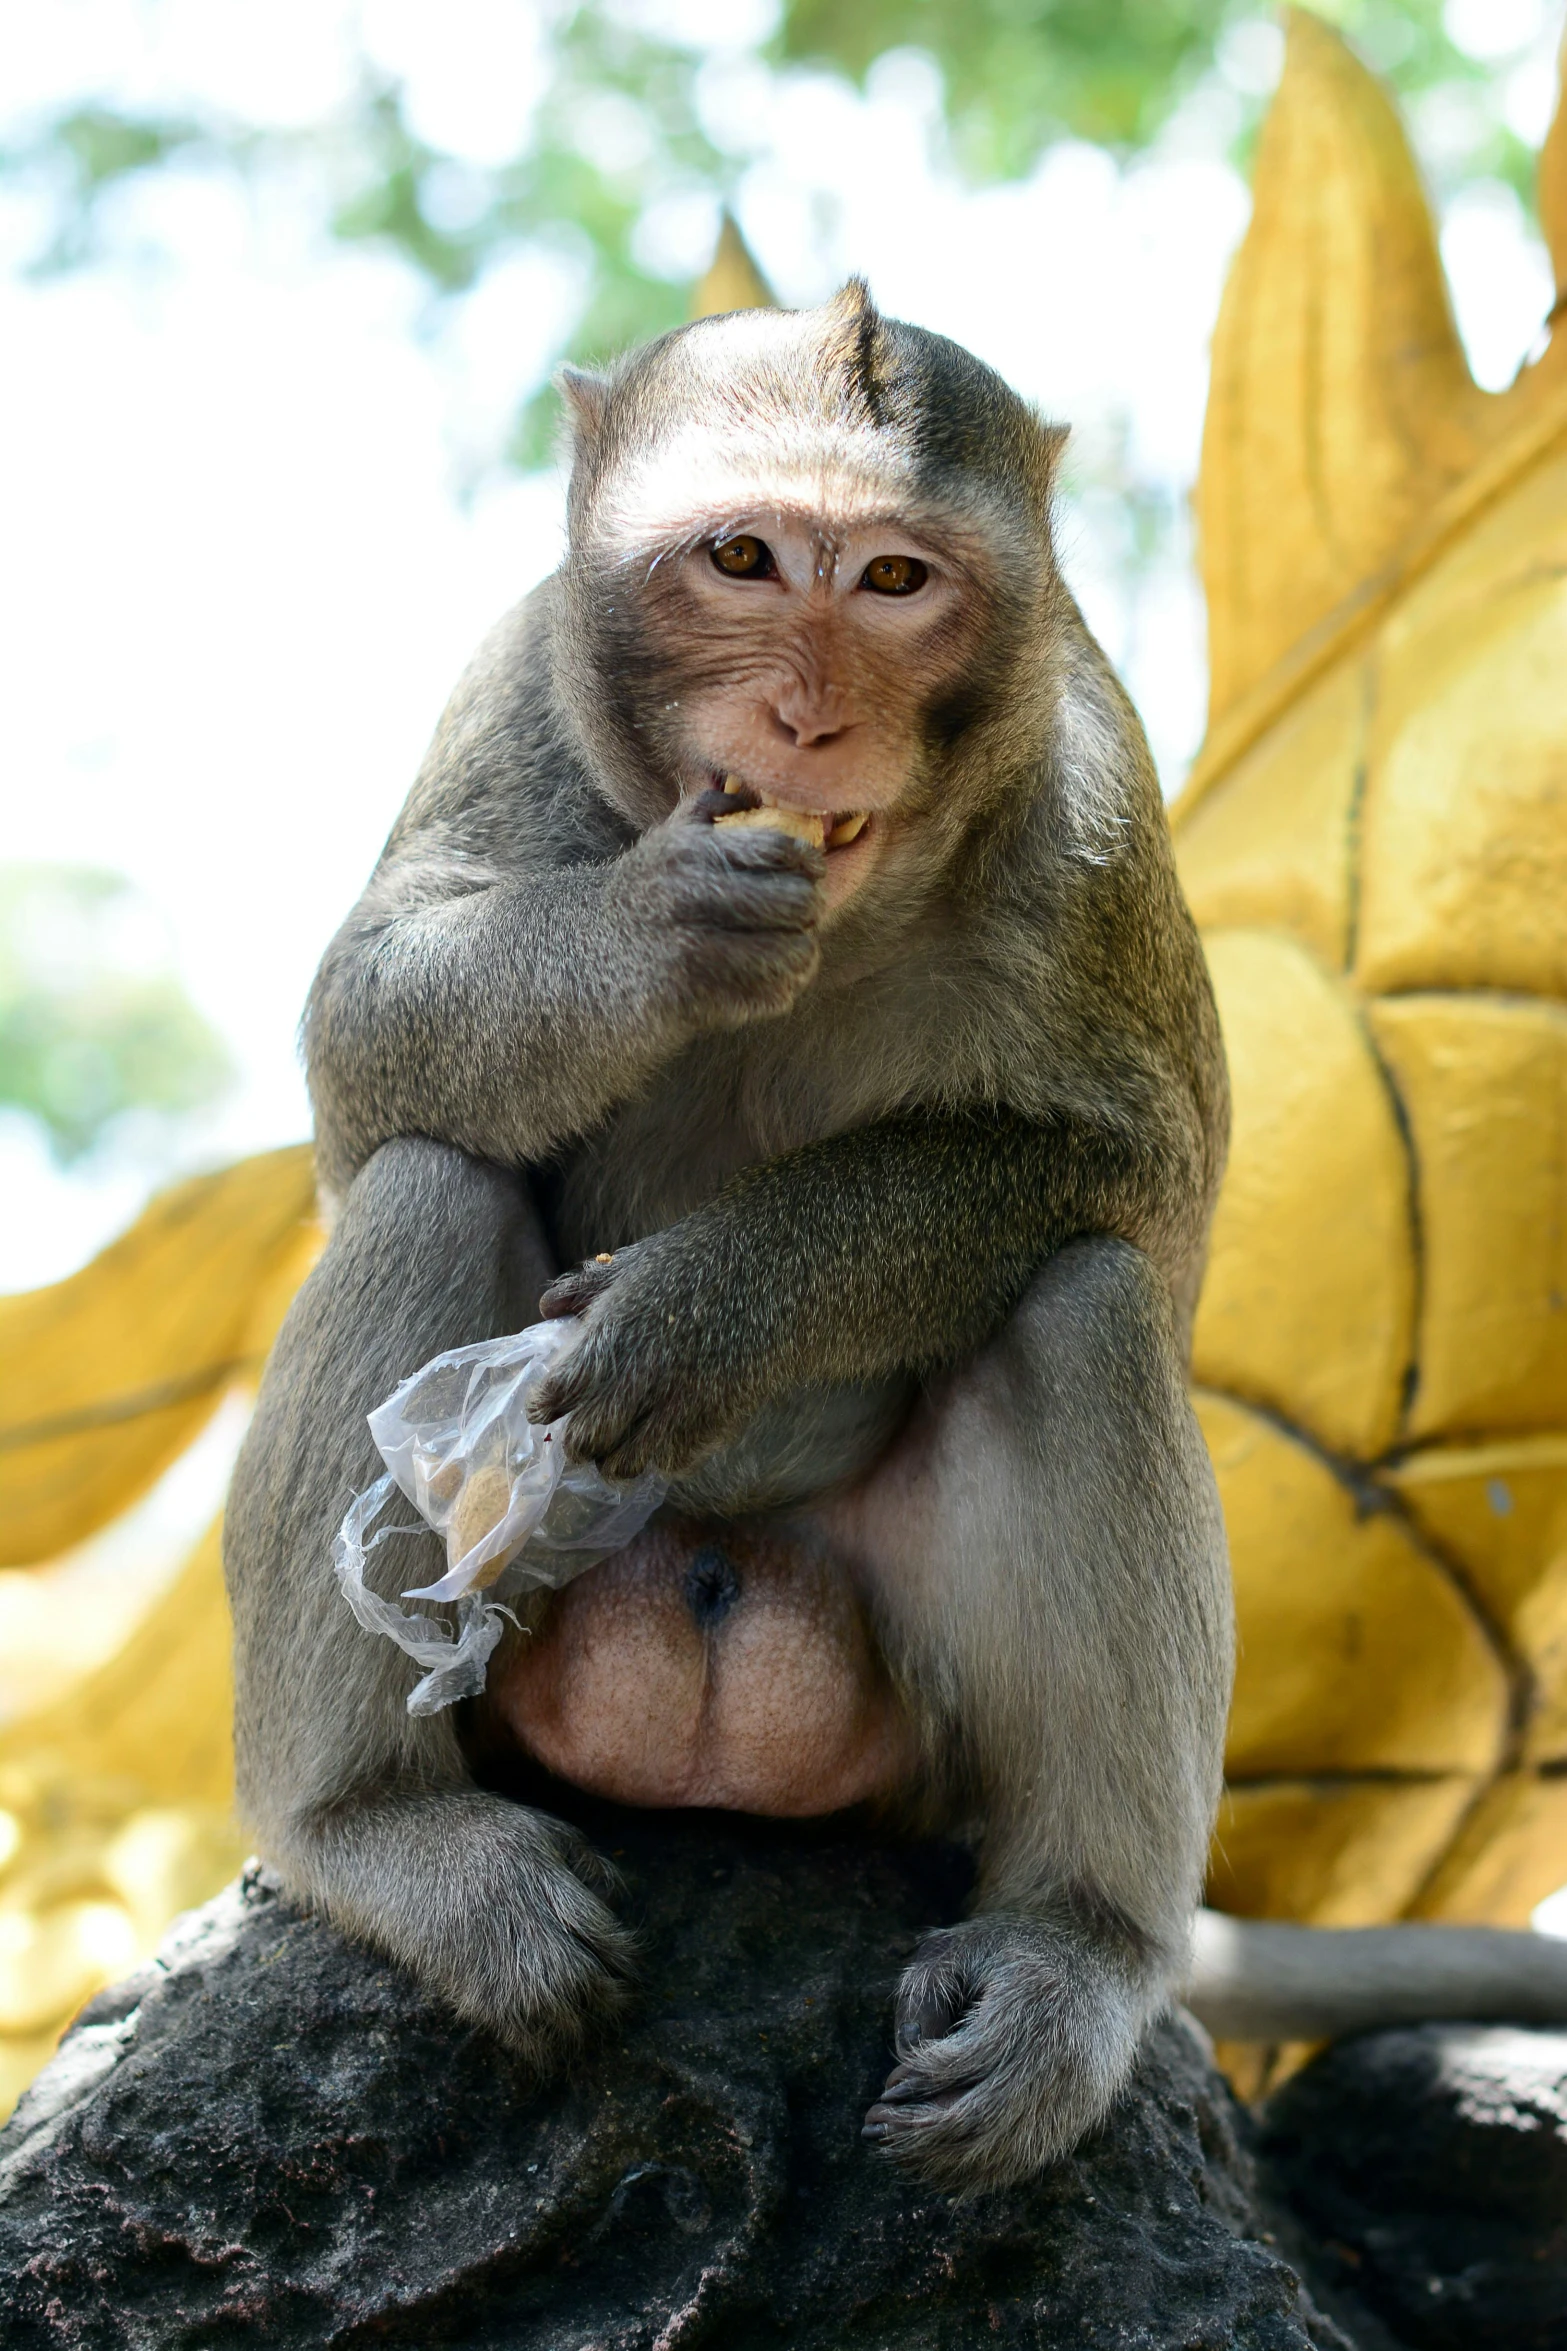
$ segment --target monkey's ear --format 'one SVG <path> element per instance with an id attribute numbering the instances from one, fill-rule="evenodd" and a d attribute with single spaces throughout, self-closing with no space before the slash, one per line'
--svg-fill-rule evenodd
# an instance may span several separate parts
<path id="1" fill-rule="evenodd" d="M 557 372 L 556 382 L 565 402 L 574 437 L 579 440 L 590 440 L 596 436 L 602 424 L 609 390 L 607 379 L 590 371 L 564 364 Z"/>

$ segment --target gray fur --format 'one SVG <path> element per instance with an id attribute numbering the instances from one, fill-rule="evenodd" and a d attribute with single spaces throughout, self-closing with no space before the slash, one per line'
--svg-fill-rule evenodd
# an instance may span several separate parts
<path id="1" fill-rule="evenodd" d="M 350 1501 L 382 1468 L 363 1417 L 409 1369 L 447 1347 L 518 1327 L 549 1270 L 524 1191 L 515 1180 L 448 1147 L 410 1138 L 386 1144 L 353 1183 L 327 1253 L 287 1315 L 233 1479 L 225 1527 L 225 1558 L 235 1623 L 236 1765 L 241 1805 L 261 1845 L 299 1893 L 403 1962 L 468 2014 L 541 2062 L 621 1997 L 628 1976 L 629 1942 L 602 1898 L 613 1875 L 564 1825 L 473 1789 L 451 1713 L 409 1717 L 405 1661 L 390 1643 L 366 1638 L 347 1616 L 328 1566 L 332 1530 Z M 441 1547 L 427 1530 L 381 1545 L 378 1573 L 392 1592 L 443 1572 Z"/>
<path id="2" fill-rule="evenodd" d="M 226 1550 L 236 1617 L 241 1797 L 265 1848 L 296 1887 L 542 2061 L 621 1996 L 627 1959 L 592 1860 L 558 1825 L 474 1789 L 448 1717 L 410 1722 L 399 1656 L 352 1625 L 326 1563 L 348 1497 L 376 1471 L 362 1414 L 431 1353 L 526 1321 L 555 1264 L 614 1253 L 554 1279 L 550 1307 L 585 1312 L 588 1331 L 554 1381 L 577 1448 L 624 1472 L 654 1462 L 693 1509 L 794 1511 L 866 1577 L 889 1664 L 923 1731 L 926 1766 L 909 1817 L 971 1828 L 982 1854 L 981 1914 L 914 1962 L 900 1998 L 900 2066 L 873 2127 L 917 2169 L 955 2184 L 1014 2179 L 1068 2144 L 1113 2098 L 1144 2026 L 1180 1981 L 1218 1783 L 1230 1644 L 1222 1529 L 1184 1388 L 1185 1344 L 1225 1142 L 1226 1092 L 1214 1010 L 1140 727 L 1056 571 L 1048 526 L 1057 436 L 956 345 L 878 317 L 855 288 L 819 314 L 702 322 L 572 392 L 580 421 L 566 565 L 492 635 L 460 686 L 368 888 L 326 955 L 306 1016 L 308 1058 L 332 1242 L 286 1324 L 235 1481 Z M 983 602 L 959 679 L 918 709 L 900 807 L 909 817 L 860 895 L 823 927 L 820 853 L 774 832 L 715 832 L 716 794 L 679 795 L 680 703 L 721 657 L 680 626 L 679 533 L 638 542 L 626 521 L 637 463 L 709 436 L 768 465 L 818 451 L 937 542 L 967 550 Z M 383 1573 L 410 1583 L 417 1539 Z"/>
<path id="3" fill-rule="evenodd" d="M 1218 1793 L 1232 1649 L 1230 1585 L 1213 1473 L 1189 1404 L 1171 1300 L 1149 1260 L 1124 1242 L 1079 1239 L 1050 1259 L 998 1337 L 939 1385 L 862 1488 L 827 1510 L 829 1533 L 868 1579 L 887 1657 L 903 1686 L 921 1694 L 936 1764 L 955 1812 L 966 1794 L 982 1822 L 980 1915 L 925 1945 L 899 1991 L 897 2068 L 867 2130 L 927 2177 L 976 2187 L 1024 2174 L 1066 2150 L 1105 2110 L 1126 2078 L 1143 2032 L 1182 1978 Z"/>

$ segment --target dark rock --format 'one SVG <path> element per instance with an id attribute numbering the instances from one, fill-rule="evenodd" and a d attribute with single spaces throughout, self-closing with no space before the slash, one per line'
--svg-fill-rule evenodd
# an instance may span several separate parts
<path id="1" fill-rule="evenodd" d="M 222 2351 L 237 2345 L 527 2346 L 536 2351 L 667 2351 L 687 2347 L 1073 2346 L 1073 2351 L 1322 2351 L 1345 2343 L 1254 2223 L 1238 2111 L 1189 2022 L 1161 2026 L 1124 2103 L 1091 2145 L 1026 2191 L 961 2202 L 909 2186 L 858 2139 L 860 2117 L 887 2068 L 889 1991 L 920 1927 L 952 1915 L 962 1889 L 950 1855 L 871 1848 L 836 1835 L 691 1816 L 615 1823 L 615 1842 L 645 1934 L 645 1992 L 632 2021 L 568 2083 L 542 2091 L 488 2040 L 438 2012 L 399 1974 L 288 1906 L 259 1872 L 183 1925 L 154 1967 L 95 2002 L 0 2138 L 0 2331 L 7 2350 Z"/>
<path id="2" fill-rule="evenodd" d="M 1567 2033 L 1496 2026 L 1434 2024 L 1362 2036 L 1332 2047 L 1282 2088 L 1267 2107 L 1261 2153 L 1265 2173 L 1323 2244 L 1328 2276 L 1350 2284 L 1408 2345 L 1436 2351 L 1560 2351 L 1567 2347 Z"/>

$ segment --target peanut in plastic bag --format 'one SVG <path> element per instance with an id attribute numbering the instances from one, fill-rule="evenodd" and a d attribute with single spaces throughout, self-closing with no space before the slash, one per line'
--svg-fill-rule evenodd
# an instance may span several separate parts
<path id="1" fill-rule="evenodd" d="M 345 1598 L 364 1629 L 386 1635 L 428 1671 L 407 1698 L 409 1713 L 423 1716 L 480 1691 L 507 1614 L 500 1599 L 540 1585 L 556 1589 L 621 1547 L 641 1529 L 663 1498 L 666 1482 L 651 1472 L 633 1481 L 610 1480 L 595 1465 L 566 1459 L 564 1419 L 542 1427 L 528 1420 L 527 1403 L 548 1370 L 581 1331 L 573 1316 L 535 1324 L 519 1333 L 450 1351 L 425 1364 L 367 1418 L 389 1473 L 352 1503 L 334 1544 L 334 1567 Z M 436 1583 L 405 1591 L 404 1598 L 457 1603 L 457 1624 L 404 1611 L 368 1588 L 363 1574 L 367 1553 L 385 1540 L 422 1529 L 391 1526 L 368 1532 L 396 1488 L 446 1541 L 448 1570 Z"/>

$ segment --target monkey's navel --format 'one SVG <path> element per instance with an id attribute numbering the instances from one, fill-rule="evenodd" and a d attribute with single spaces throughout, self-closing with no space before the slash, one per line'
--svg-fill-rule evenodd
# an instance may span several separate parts
<path id="1" fill-rule="evenodd" d="M 694 1621 L 702 1631 L 712 1630 L 723 1620 L 740 1596 L 740 1580 L 733 1564 L 721 1549 L 710 1547 L 697 1552 L 692 1559 L 684 1579 L 684 1595 Z"/>

